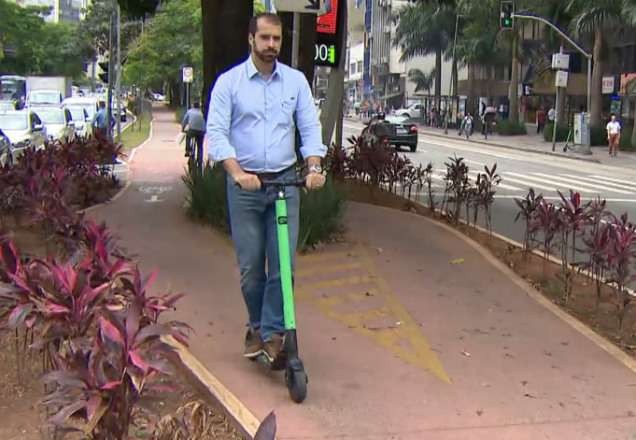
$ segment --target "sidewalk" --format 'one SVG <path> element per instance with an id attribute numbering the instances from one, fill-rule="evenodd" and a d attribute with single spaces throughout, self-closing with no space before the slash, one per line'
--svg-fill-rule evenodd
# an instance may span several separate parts
<path id="1" fill-rule="evenodd" d="M 476 131 L 468 142 L 485 145 L 528 152 L 538 153 L 598 163 L 618 167 L 632 169 L 636 168 L 636 152 L 620 152 L 617 158 L 609 157 L 607 147 L 591 147 L 592 155 L 587 155 L 575 152 L 578 147 L 570 144 L 574 150 L 563 151 L 566 142 L 556 142 L 555 151 L 552 151 L 552 142 L 546 142 L 542 135 L 536 135 L 536 126 L 532 124 L 527 124 L 528 135 L 510 136 L 502 136 L 496 133 L 489 135 L 487 141 L 482 134 Z M 448 134 L 444 134 L 444 129 L 434 128 L 417 123 L 420 135 L 426 135 L 453 139 L 466 142 L 465 137 L 458 136 L 457 129 L 448 128 Z M 362 123 L 358 117 L 353 116 L 346 119 L 352 122 Z"/>
<path id="2" fill-rule="evenodd" d="M 176 314 L 195 328 L 190 349 L 261 420 L 272 408 L 277 413 L 280 439 L 375 439 L 440 440 L 463 439 L 633 439 L 636 434 L 636 374 L 529 296 L 522 282 L 492 264 L 480 252 L 444 228 L 421 217 L 397 211 L 354 203 L 347 204 L 348 241 L 299 258 L 297 270 L 297 306 L 300 350 L 309 375 L 309 394 L 301 406 L 290 401 L 281 374 L 269 372 L 241 357 L 245 315 L 233 250 L 227 237 L 187 220 L 183 208 L 185 191 L 180 179 L 185 163 L 182 149 L 175 142 L 179 129 L 171 112 L 161 109 L 155 111 L 152 140 L 134 156 L 130 188 L 114 202 L 90 213 L 93 217 L 107 221 L 131 253 L 138 255 L 146 270 L 159 269 L 157 289 L 187 292 Z M 449 264 L 461 257 L 463 264 Z"/>

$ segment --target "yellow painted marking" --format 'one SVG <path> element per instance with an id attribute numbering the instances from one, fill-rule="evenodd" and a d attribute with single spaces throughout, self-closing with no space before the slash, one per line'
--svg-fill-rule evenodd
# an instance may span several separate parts
<path id="1" fill-rule="evenodd" d="M 311 290 L 323 289 L 335 287 L 339 287 L 351 285 L 368 284 L 373 282 L 373 276 L 367 275 L 360 276 L 359 275 L 350 277 L 335 279 L 327 280 L 310 283 L 306 283 L 303 288 Z"/>
<path id="2" fill-rule="evenodd" d="M 322 266 L 316 265 L 308 267 L 299 268 L 299 269 L 295 271 L 295 278 L 314 276 L 332 272 L 344 271 L 354 269 L 358 269 L 361 267 L 359 262 L 354 262 L 352 263 L 345 263 L 334 265 Z"/>
<path id="3" fill-rule="evenodd" d="M 418 368 L 428 371 L 445 383 L 452 383 L 437 355 L 432 351 L 420 328 L 397 298 L 386 281 L 377 276 L 372 260 L 363 252 L 356 252 L 358 264 L 365 274 L 299 286 L 298 297 L 311 303 L 328 317 L 340 322 L 356 332 L 369 338 L 404 361 Z M 353 292 L 323 296 L 311 294 L 320 288 L 337 287 L 367 283 L 373 286 L 367 291 L 372 294 L 368 297 L 365 292 Z M 362 309 L 366 300 L 376 302 L 380 300 L 382 305 L 371 309 L 353 312 L 338 311 L 339 306 L 346 303 L 358 303 Z M 380 318 L 391 324 L 374 328 L 371 323 Z"/>

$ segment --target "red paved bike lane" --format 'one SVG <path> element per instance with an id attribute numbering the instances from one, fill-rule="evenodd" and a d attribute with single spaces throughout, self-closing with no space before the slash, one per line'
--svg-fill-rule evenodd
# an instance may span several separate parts
<path id="1" fill-rule="evenodd" d="M 521 284 L 449 230 L 412 214 L 355 203 L 347 204 L 347 241 L 299 258 L 297 273 L 297 319 L 301 354 L 310 377 L 307 401 L 300 406 L 290 401 L 280 373 L 268 372 L 241 357 L 245 315 L 234 254 L 229 240 L 218 232 L 187 220 L 183 206 L 186 193 L 181 180 L 185 163 L 182 147 L 175 144 L 179 129 L 171 112 L 156 108 L 152 139 L 134 155 L 130 187 L 115 201 L 92 212 L 91 216 L 108 221 L 128 251 L 139 256 L 145 270 L 159 269 L 158 290 L 184 291 L 189 295 L 180 302 L 177 318 L 188 321 L 194 328 L 191 352 L 260 419 L 276 410 L 280 439 L 636 439 L 636 372 L 624 364 L 531 297 Z"/>

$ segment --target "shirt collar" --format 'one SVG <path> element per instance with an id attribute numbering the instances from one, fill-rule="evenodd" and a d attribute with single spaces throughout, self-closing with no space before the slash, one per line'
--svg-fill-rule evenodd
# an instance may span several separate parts
<path id="1" fill-rule="evenodd" d="M 248 76 L 251 80 L 254 76 L 260 74 L 254 63 L 251 55 L 247 58 L 246 64 Z M 278 60 L 275 64 L 274 69 L 270 78 L 273 79 L 280 76 Z"/>

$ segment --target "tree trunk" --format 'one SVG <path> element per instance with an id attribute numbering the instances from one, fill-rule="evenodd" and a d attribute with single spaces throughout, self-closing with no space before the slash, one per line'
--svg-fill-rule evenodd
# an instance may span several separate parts
<path id="1" fill-rule="evenodd" d="M 565 125 L 567 122 L 566 116 L 567 114 L 566 104 L 567 92 L 567 88 L 560 88 L 558 96 L 558 107 L 559 111 L 557 117 L 557 121 L 559 125 Z"/>
<path id="2" fill-rule="evenodd" d="M 204 80 L 202 93 L 205 101 L 203 109 L 207 118 L 209 98 L 210 92 L 219 75 L 223 72 L 245 60 L 249 53 L 248 40 L 248 29 L 249 21 L 253 14 L 253 1 L 221 0 L 201 0 L 202 21 L 203 59 Z"/>
<path id="3" fill-rule="evenodd" d="M 436 52 L 435 69 L 436 67 L 435 88 L 435 105 L 437 110 L 440 111 L 441 105 L 441 101 L 442 65 L 442 50 L 438 49 Z"/>
<path id="4" fill-rule="evenodd" d="M 473 116 L 479 113 L 477 107 L 478 106 L 475 91 L 475 72 L 476 64 L 469 64 L 468 67 L 468 99 L 466 107 L 466 110 L 470 112 Z"/>
<path id="5" fill-rule="evenodd" d="M 603 68 L 602 55 L 603 35 L 602 30 L 598 29 L 595 32 L 593 55 L 592 87 L 591 96 L 590 125 L 597 128 L 601 126 L 602 100 L 602 82 Z"/>
<path id="6" fill-rule="evenodd" d="M 631 144 L 633 148 L 636 147 L 636 96 L 634 99 L 633 97 L 634 103 L 633 123 L 633 127 L 631 137 Z"/>
<path id="7" fill-rule="evenodd" d="M 511 78 L 509 88 L 509 120 L 515 123 L 519 123 L 519 114 L 518 97 L 519 75 L 518 44 L 518 34 L 516 28 L 513 32 L 512 51 Z"/>
<path id="8" fill-rule="evenodd" d="M 341 54 L 338 68 L 332 68 L 329 75 L 327 95 L 325 105 L 321 113 L 320 118 L 322 129 L 322 136 L 323 144 L 330 148 L 334 129 L 338 118 L 341 118 L 342 113 L 339 107 L 343 105 L 344 89 L 345 67 L 345 55 Z M 341 2 L 339 4 L 341 15 L 340 19 L 342 24 L 347 24 L 348 11 L 347 2 Z M 343 36 L 342 47 L 346 47 L 347 32 L 343 32 Z M 339 138 L 335 142 L 340 143 Z"/>

